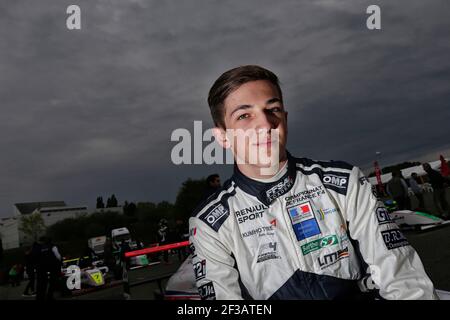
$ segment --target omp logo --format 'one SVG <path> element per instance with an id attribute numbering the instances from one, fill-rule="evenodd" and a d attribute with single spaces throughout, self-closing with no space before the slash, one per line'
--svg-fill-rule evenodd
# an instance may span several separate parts
<path id="1" fill-rule="evenodd" d="M 348 248 L 348 247 L 345 248 L 337 251 L 323 256 L 322 258 L 318 256 L 318 261 L 319 265 L 322 269 L 326 268 L 334 264 L 344 258 L 345 258 L 349 257 Z"/>
<path id="2" fill-rule="evenodd" d="M 218 220 L 227 214 L 228 214 L 228 210 L 221 204 L 218 204 L 205 218 L 208 223 L 213 226 Z"/>
<path id="3" fill-rule="evenodd" d="M 193 264 L 193 267 L 195 275 L 196 281 L 198 281 L 206 277 L 206 260 L 202 260 L 198 262 Z"/>
<path id="4" fill-rule="evenodd" d="M 323 173 L 322 179 L 323 185 L 324 183 L 325 188 L 329 189 L 341 194 L 346 195 L 349 181 L 350 174 L 348 173 L 342 172 L 328 171 Z"/>
<path id="5" fill-rule="evenodd" d="M 266 197 L 268 201 L 268 203 L 272 203 L 275 199 L 284 194 L 290 189 L 293 183 L 292 179 L 290 177 L 286 177 L 285 179 L 270 189 L 266 191 Z"/>
<path id="6" fill-rule="evenodd" d="M 303 255 L 306 255 L 312 252 L 323 248 L 326 247 L 338 244 L 338 239 L 336 235 L 330 235 L 332 236 L 327 236 L 310 242 L 306 244 L 301 246 L 302 251 Z"/>
<path id="7" fill-rule="evenodd" d="M 390 223 L 392 222 L 388 210 L 384 207 L 378 207 L 376 210 L 376 214 L 378 222 L 380 225 L 383 224 Z"/>
<path id="8" fill-rule="evenodd" d="M 342 189 L 346 188 L 347 181 L 348 181 L 346 177 L 330 174 L 324 174 L 323 179 L 324 184 L 332 185 L 339 188 L 343 188 Z"/>

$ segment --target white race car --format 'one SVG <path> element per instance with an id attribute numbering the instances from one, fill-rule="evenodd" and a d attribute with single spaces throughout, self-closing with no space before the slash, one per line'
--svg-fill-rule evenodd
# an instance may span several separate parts
<path id="1" fill-rule="evenodd" d="M 388 210 L 391 220 L 395 222 L 402 230 L 421 230 L 421 231 L 443 226 L 449 224 L 450 224 L 450 221 L 447 221 L 433 215 L 418 211 L 406 210 L 398 210 L 397 208 L 396 201 L 389 200 L 385 201 L 385 205 Z"/>
<path id="2" fill-rule="evenodd" d="M 80 269 L 80 279 L 82 287 L 100 287 L 104 285 L 106 276 L 108 274 L 109 270 L 107 266 L 102 266 L 102 261 L 94 261 L 91 263 L 85 263 L 87 257 L 84 257 L 84 259 L 78 258 L 63 261 L 62 272 L 66 278 L 73 274 L 68 271 L 69 266 L 74 265 L 78 266 Z"/>

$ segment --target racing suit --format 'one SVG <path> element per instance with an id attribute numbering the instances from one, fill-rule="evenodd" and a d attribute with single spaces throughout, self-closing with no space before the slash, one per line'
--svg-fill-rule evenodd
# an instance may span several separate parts
<path id="1" fill-rule="evenodd" d="M 356 299 L 363 297 L 390 299 L 437 299 L 433 285 L 425 272 L 420 258 L 390 218 L 382 203 L 378 202 L 370 184 L 359 168 L 340 161 L 315 161 L 304 158 L 294 158 L 289 153 L 287 171 L 278 181 L 267 183 L 252 180 L 241 173 L 235 165 L 233 177 L 197 208 L 190 219 L 190 243 L 193 254 L 193 267 L 200 296 L 204 299 Z"/>

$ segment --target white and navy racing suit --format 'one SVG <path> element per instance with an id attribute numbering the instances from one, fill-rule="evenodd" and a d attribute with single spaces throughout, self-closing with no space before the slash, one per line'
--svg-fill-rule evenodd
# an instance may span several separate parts
<path id="1" fill-rule="evenodd" d="M 433 285 L 425 272 L 419 256 L 389 217 L 388 212 L 375 196 L 370 183 L 358 168 L 339 161 L 326 162 L 288 156 L 287 172 L 278 180 L 269 184 L 253 180 L 240 173 L 236 166 L 234 174 L 221 189 L 207 199 L 194 213 L 190 220 L 190 241 L 197 287 L 202 299 L 350 299 L 370 296 L 365 291 L 375 292 L 378 298 L 389 299 L 437 299 Z"/>

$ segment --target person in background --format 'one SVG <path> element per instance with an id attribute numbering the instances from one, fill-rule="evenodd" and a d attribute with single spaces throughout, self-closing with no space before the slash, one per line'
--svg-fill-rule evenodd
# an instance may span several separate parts
<path id="1" fill-rule="evenodd" d="M 419 186 L 419 181 L 417 173 L 413 172 L 415 173 L 412 173 L 410 178 L 409 179 L 409 184 L 411 188 L 419 202 L 419 204 L 418 208 L 415 208 L 415 210 L 419 209 L 423 210 L 425 208 L 423 195 L 423 191 L 420 185 Z"/>
<path id="2" fill-rule="evenodd" d="M 422 166 L 426 172 L 433 189 L 433 194 L 434 202 L 440 214 L 442 219 L 449 219 L 448 205 L 445 194 L 445 190 L 448 185 L 446 179 L 437 171 L 432 169 L 428 163 L 424 163 Z"/>
<path id="3" fill-rule="evenodd" d="M 163 245 L 168 243 L 169 230 L 166 219 L 162 219 L 159 221 L 158 236 L 159 245 Z M 168 257 L 168 250 L 164 250 L 162 254 L 163 254 L 163 260 L 165 264 L 169 264 Z"/>
<path id="4" fill-rule="evenodd" d="M 39 241 L 40 241 L 37 259 L 37 289 L 36 300 L 52 300 L 54 299 L 53 295 L 56 288 L 58 278 L 61 272 L 61 268 L 62 258 L 56 245 L 53 244 L 50 238 L 46 237 L 41 237 Z"/>
<path id="5" fill-rule="evenodd" d="M 176 242 L 188 241 L 189 239 L 189 229 L 188 224 L 184 222 L 181 220 L 177 220 L 176 223 L 175 232 Z M 179 261 L 183 260 L 188 256 L 187 247 L 182 247 L 177 249 L 178 257 Z"/>
<path id="6" fill-rule="evenodd" d="M 408 187 L 405 181 L 401 176 L 400 170 L 396 170 L 392 172 L 392 178 L 387 184 L 387 192 L 392 199 L 397 202 L 399 210 L 408 209 Z"/>
<path id="7" fill-rule="evenodd" d="M 19 286 L 20 286 L 20 265 L 18 264 L 14 264 L 11 268 L 9 272 L 9 276 L 11 284 L 12 287 Z"/>
<path id="8" fill-rule="evenodd" d="M 221 185 L 220 176 L 217 174 L 212 174 L 208 176 L 206 180 L 206 188 L 202 199 L 205 200 L 210 196 L 220 189 Z"/>
<path id="9" fill-rule="evenodd" d="M 31 248 L 30 248 L 26 251 L 25 258 L 25 266 L 26 272 L 28 276 L 28 281 L 27 285 L 24 290 L 23 295 L 25 297 L 34 296 L 36 295 L 35 288 L 36 263 L 36 259 L 38 246 L 37 242 L 34 242 Z"/>

